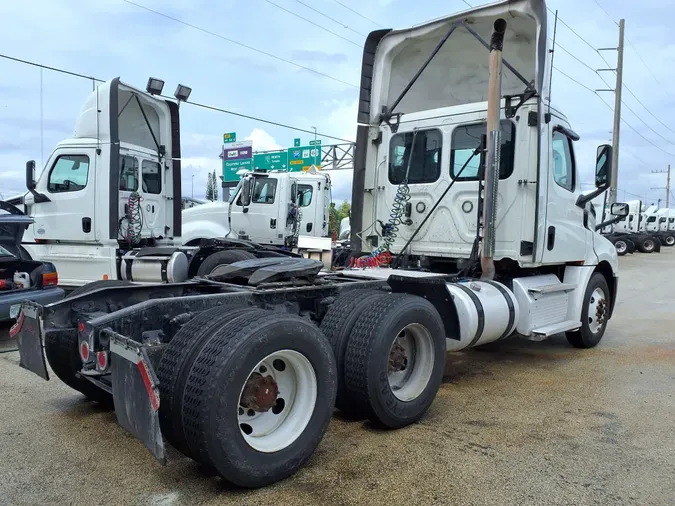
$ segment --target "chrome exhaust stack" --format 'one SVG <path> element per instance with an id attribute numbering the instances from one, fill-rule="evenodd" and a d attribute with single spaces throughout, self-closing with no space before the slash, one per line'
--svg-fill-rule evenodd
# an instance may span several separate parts
<path id="1" fill-rule="evenodd" d="M 494 22 L 490 43 L 487 124 L 487 151 L 486 164 L 484 172 L 483 230 L 483 235 L 481 247 L 481 279 L 488 280 L 494 279 L 495 272 L 494 259 L 496 239 L 497 204 L 500 161 L 501 130 L 500 125 L 500 109 L 502 85 L 502 53 L 504 37 L 507 23 L 504 19 L 500 18 Z"/>

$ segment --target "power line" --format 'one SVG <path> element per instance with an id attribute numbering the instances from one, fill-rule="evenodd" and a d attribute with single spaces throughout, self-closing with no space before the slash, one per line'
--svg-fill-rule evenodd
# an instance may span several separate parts
<path id="1" fill-rule="evenodd" d="M 558 15 L 558 20 L 569 30 L 581 40 L 588 46 L 596 53 L 597 53 L 609 68 L 611 66 L 600 52 L 591 44 L 583 37 L 580 35 Z M 554 15 L 554 12 L 549 6 L 548 10 Z"/>
<path id="2" fill-rule="evenodd" d="M 360 13 L 338 0 L 333 0 L 335 3 L 350 11 L 363 19 L 368 21 L 382 28 L 384 28 L 384 26 L 371 19 Z"/>
<path id="3" fill-rule="evenodd" d="M 183 102 L 197 107 L 207 109 L 256 121 L 300 132 L 315 134 L 314 130 L 309 130 L 278 122 L 244 114 L 217 107 L 190 101 Z M 69 71 L 64 69 L 48 66 L 6 55 L 0 53 L 0 58 L 4 58 L 10 60 L 52 71 L 99 82 L 105 82 L 104 80 Z M 350 143 L 354 141 L 327 134 L 317 132 L 316 136 Z M 162 95 L 162 98 L 173 100 L 176 98 Z"/>
<path id="4" fill-rule="evenodd" d="M 594 0 L 595 2 L 598 6 L 607 16 L 611 21 L 618 25 L 611 16 L 599 2 L 598 0 Z"/>
<path id="5" fill-rule="evenodd" d="M 236 116 L 264 123 L 292 130 L 307 133 L 314 135 L 316 131 L 301 128 L 286 124 L 248 115 L 209 105 L 191 101 L 186 101 L 185 103 L 201 108 Z M 345 139 L 331 135 L 325 134 L 318 131 L 315 136 L 337 140 L 353 144 L 354 141 Z M 174 97 L 163 97 L 171 99 Z"/>
<path id="6" fill-rule="evenodd" d="M 361 45 L 347 38 L 340 35 L 335 32 L 304 17 L 282 6 L 281 6 L 270 0 L 264 0 L 268 3 L 296 17 L 339 38 L 345 41 L 358 47 L 361 47 Z"/>
<path id="7" fill-rule="evenodd" d="M 638 97 L 632 92 L 628 86 L 624 84 L 624 86 L 626 89 L 635 99 L 647 112 L 663 126 L 668 130 L 675 134 L 675 130 L 672 129 L 665 124 L 657 117 L 651 112 L 649 108 L 646 107 L 642 101 L 640 101 Z"/>
<path id="8" fill-rule="evenodd" d="M 335 23 L 340 25 L 346 29 L 351 31 L 356 34 L 361 36 L 366 37 L 367 35 L 353 29 L 352 28 L 319 10 L 305 3 L 300 0 L 296 0 L 297 3 L 299 3 L 309 9 L 330 20 Z"/>
<path id="9" fill-rule="evenodd" d="M 0 54 L 0 58 L 2 58 L 29 65 L 48 70 L 54 71 L 60 73 L 82 78 L 98 82 L 105 82 L 99 79 L 74 72 L 61 69 L 44 65 L 10 56 L 8 55 Z"/>
<path id="10" fill-rule="evenodd" d="M 583 84 L 574 78 L 570 76 L 558 68 L 554 66 L 553 69 L 585 89 L 594 94 L 596 94 L 595 90 L 592 89 Z"/>
<path id="11" fill-rule="evenodd" d="M 347 82 L 330 75 L 302 65 L 287 59 L 243 43 L 216 33 L 166 14 L 136 3 L 131 0 L 121 0 L 124 2 L 157 15 L 184 25 L 221 39 L 239 46 L 275 59 L 318 75 L 346 85 L 351 87 L 358 88 L 358 86 Z"/>

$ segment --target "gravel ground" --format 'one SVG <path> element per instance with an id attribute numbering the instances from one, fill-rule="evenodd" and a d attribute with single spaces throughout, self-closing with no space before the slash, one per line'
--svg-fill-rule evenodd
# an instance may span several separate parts
<path id="1" fill-rule="evenodd" d="M 627 256 L 621 259 L 620 295 L 615 315 L 601 344 L 595 350 L 574 350 L 561 335 L 540 344 L 516 339 L 478 350 L 448 355 L 445 381 L 427 416 L 416 425 L 392 433 L 375 430 L 366 423 L 347 422 L 335 416 L 326 436 L 308 465 L 290 479 L 260 491 L 234 490 L 186 458 L 161 467 L 141 444 L 117 425 L 113 414 L 97 408 L 57 380 L 46 382 L 18 367 L 18 353 L 0 353 L 0 505 L 60 504 L 151 505 L 197 504 L 248 505 L 457 505 L 671 505 L 675 503 L 675 398 L 675 301 L 669 290 L 675 283 L 675 249 L 664 248 L 661 254 Z"/>

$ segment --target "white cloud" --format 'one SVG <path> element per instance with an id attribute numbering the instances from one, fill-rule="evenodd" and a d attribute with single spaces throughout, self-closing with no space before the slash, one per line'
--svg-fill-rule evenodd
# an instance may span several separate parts
<path id="1" fill-rule="evenodd" d="M 265 151 L 280 150 L 284 148 L 278 144 L 272 135 L 260 128 L 254 128 L 250 134 L 244 138 L 245 140 L 249 140 L 253 142 L 253 151 Z"/>

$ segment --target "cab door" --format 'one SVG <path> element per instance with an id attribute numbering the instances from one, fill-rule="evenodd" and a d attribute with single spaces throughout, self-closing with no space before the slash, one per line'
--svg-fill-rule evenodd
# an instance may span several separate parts
<path id="1" fill-rule="evenodd" d="M 95 173 L 96 153 L 94 148 L 65 147 L 56 149 L 51 156 L 44 171 L 36 185 L 36 191 L 50 199 L 44 202 L 35 202 L 35 197 L 29 193 L 25 198 L 30 216 L 34 218 L 33 230 L 35 239 L 54 240 L 69 242 L 93 242 L 97 239 L 95 218 L 96 172 Z"/>
<path id="2" fill-rule="evenodd" d="M 588 236 L 584 221 L 584 209 L 574 204 L 581 193 L 581 188 L 577 178 L 577 172 L 573 146 L 573 140 L 565 127 L 551 121 L 551 148 L 548 155 L 546 221 L 542 261 L 546 264 L 553 264 L 585 260 Z"/>
<path id="3" fill-rule="evenodd" d="M 285 214 L 281 213 L 284 200 L 281 186 L 278 178 L 256 176 L 254 182 L 250 205 L 246 207 L 242 206 L 241 195 L 241 187 L 235 202 L 235 207 L 231 213 L 231 234 L 237 238 L 243 238 L 263 244 L 283 244 L 285 221 Z"/>

